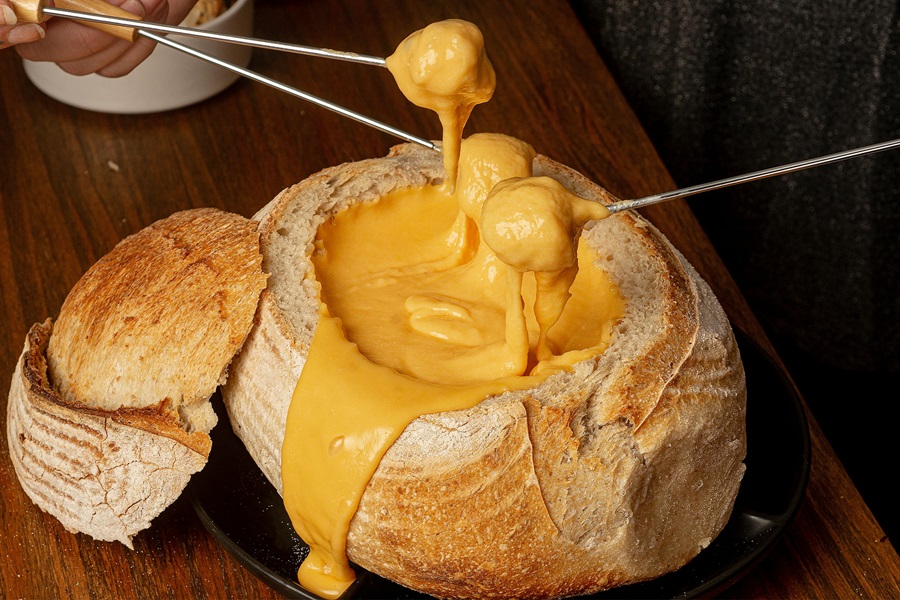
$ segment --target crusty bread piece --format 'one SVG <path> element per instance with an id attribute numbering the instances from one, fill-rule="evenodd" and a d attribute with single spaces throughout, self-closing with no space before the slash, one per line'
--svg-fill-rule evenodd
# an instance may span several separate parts
<path id="1" fill-rule="evenodd" d="M 744 470 L 746 387 L 738 350 L 726 317 L 706 284 L 657 230 L 637 215 L 621 214 L 589 225 L 583 236 L 598 253 L 597 266 L 608 272 L 627 300 L 626 311 L 605 354 L 577 364 L 572 371 L 557 373 L 535 388 L 488 398 L 472 409 L 422 416 L 411 423 L 387 452 L 365 490 L 348 537 L 348 556 L 362 567 L 417 590 L 444 597 L 557 597 L 591 592 L 654 577 L 681 567 L 711 542 L 728 521 Z M 310 260 L 316 229 L 327 217 L 352 203 L 373 201 L 393 189 L 437 182 L 443 177 L 440 156 L 407 144 L 394 149 L 388 157 L 330 168 L 281 193 L 259 213 L 264 268 L 272 275 L 260 303 L 256 323 L 223 391 L 232 425 L 270 481 L 281 490 L 280 455 L 287 410 L 317 322 L 318 287 Z M 539 155 L 534 174 L 552 176 L 583 197 L 609 202 L 609 194 L 574 172 Z"/>
<path id="2" fill-rule="evenodd" d="M 132 535 L 149 526 L 151 520 L 178 497 L 192 474 L 204 467 L 212 444 L 208 434 L 217 420 L 207 399 L 225 379 L 226 368 L 249 332 L 260 293 L 265 284 L 255 222 L 214 209 L 197 209 L 174 214 L 123 240 L 84 275 L 67 297 L 55 324 L 50 321 L 32 326 L 14 374 L 9 397 L 7 423 L 11 459 L 23 488 L 39 507 L 58 518 L 68 530 L 87 533 L 99 540 L 117 540 L 130 547 Z"/>

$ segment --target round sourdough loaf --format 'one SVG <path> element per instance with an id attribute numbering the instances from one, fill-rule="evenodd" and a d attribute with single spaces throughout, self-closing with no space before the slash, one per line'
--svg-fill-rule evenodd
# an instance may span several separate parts
<path id="1" fill-rule="evenodd" d="M 706 284 L 652 225 L 630 212 L 590 224 L 583 235 L 597 251 L 597 267 L 608 272 L 628 302 L 607 352 L 554 375 L 536 388 L 489 397 L 470 410 L 421 416 L 410 424 L 385 455 L 363 495 L 348 536 L 348 557 L 359 566 L 409 587 L 441 597 L 545 598 L 587 593 L 659 576 L 684 565 L 715 538 L 729 518 L 745 467 L 745 379 L 738 351 L 728 320 Z M 270 275 L 267 289 L 262 293 L 255 324 L 222 392 L 234 429 L 269 480 L 281 491 L 281 451 L 287 410 L 317 323 L 318 288 L 310 258 L 318 225 L 352 203 L 370 202 L 395 189 L 437 183 L 444 176 L 439 154 L 410 145 L 395 147 L 388 157 L 331 167 L 282 192 L 258 213 L 264 268 Z M 609 194 L 573 171 L 540 155 L 535 161 L 535 174 L 552 176 L 583 197 L 609 202 Z"/>
<path id="2" fill-rule="evenodd" d="M 191 476 L 206 464 L 212 442 L 208 434 L 217 421 L 208 399 L 225 377 L 226 368 L 250 331 L 260 291 L 265 287 L 255 223 L 243 217 L 211 208 L 178 212 L 125 239 L 86 272 L 67 297 L 55 323 L 50 320 L 32 326 L 12 379 L 7 412 L 7 427 L 10 456 L 23 489 L 38 506 L 59 519 L 68 530 L 84 532 L 99 540 L 118 540 L 131 548 L 131 538 L 179 496 Z"/>

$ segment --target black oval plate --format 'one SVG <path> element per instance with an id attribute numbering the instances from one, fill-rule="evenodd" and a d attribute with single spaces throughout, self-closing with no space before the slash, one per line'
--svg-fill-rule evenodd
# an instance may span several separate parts
<path id="1" fill-rule="evenodd" d="M 754 567 L 780 538 L 801 503 L 808 481 L 810 462 L 810 443 L 807 421 L 802 405 L 787 377 L 747 335 L 736 333 L 746 371 L 748 390 L 747 423 L 748 446 L 747 469 L 731 518 L 721 534 L 686 567 L 653 580 L 592 595 L 584 598 L 689 598 L 719 594 Z M 274 589 L 290 598 L 318 599 L 296 582 L 296 572 L 308 550 L 293 530 L 279 495 L 259 470 L 229 425 L 221 399 L 217 394 L 213 403 L 222 423 L 212 431 L 213 444 L 208 466 L 192 478 L 187 492 L 202 523 L 237 560 Z M 357 568 L 360 577 L 343 597 L 364 599 L 377 598 L 412 599 L 421 595 Z"/>

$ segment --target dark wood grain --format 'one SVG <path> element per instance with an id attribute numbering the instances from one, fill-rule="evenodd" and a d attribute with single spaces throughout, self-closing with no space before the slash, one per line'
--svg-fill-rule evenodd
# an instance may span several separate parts
<path id="1" fill-rule="evenodd" d="M 5 322 L 0 333 L 0 389 L 6 390 L 28 326 L 56 314 L 67 292 L 88 267 L 125 236 L 180 209 L 211 205 L 250 216 L 283 188 L 328 165 L 385 154 L 395 139 L 252 82 L 240 82 L 214 98 L 189 108 L 156 115 L 107 115 L 74 109 L 42 95 L 27 80 L 13 51 L 0 52 L 0 308 Z M 530 141 L 538 151 L 578 169 L 622 197 L 635 197 L 676 187 L 565 1 L 547 0 L 528 2 L 302 1 L 257 0 L 257 36 L 387 56 L 408 33 L 434 20 L 460 16 L 481 26 L 500 81 L 495 100 L 477 110 L 468 132 L 498 130 Z M 4 431 L 0 445 L 0 598 L 56 598 L 271 598 L 277 595 L 244 569 L 207 535 L 184 500 L 177 501 L 148 530 L 135 537 L 135 551 L 68 532 L 32 504 L 19 487 L 7 454 Z M 784 539 L 758 567 L 725 594 L 743 598 L 900 598 L 900 560 L 845 472 L 815 421 L 811 419 L 813 462 L 808 494 Z M 261 72 L 422 136 L 439 137 L 437 119 L 403 101 L 385 70 L 257 51 L 252 66 Z M 646 213 L 710 282 L 734 323 L 772 352 L 766 337 L 686 204 L 677 202 L 650 208 Z"/>

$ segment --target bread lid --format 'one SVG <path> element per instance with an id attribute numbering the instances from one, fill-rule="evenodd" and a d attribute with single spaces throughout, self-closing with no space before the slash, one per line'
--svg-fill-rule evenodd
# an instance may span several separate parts
<path id="1" fill-rule="evenodd" d="M 101 540 L 117 540 L 131 547 L 131 538 L 180 495 L 191 474 L 204 467 L 212 445 L 208 433 L 217 421 L 208 399 L 226 377 L 226 369 L 251 330 L 259 296 L 266 283 L 255 222 L 235 214 L 209 208 L 179 212 L 124 239 L 85 273 L 66 298 L 55 325 L 50 320 L 31 328 L 11 386 L 7 423 L 11 458 L 24 490 L 41 508 L 57 517 L 69 530 L 85 532 Z"/>

